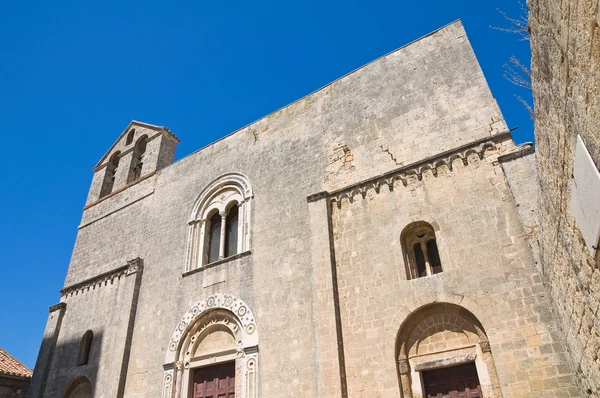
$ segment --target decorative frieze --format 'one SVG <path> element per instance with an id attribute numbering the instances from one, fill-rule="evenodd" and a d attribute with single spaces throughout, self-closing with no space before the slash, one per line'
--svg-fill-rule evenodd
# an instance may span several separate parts
<path id="1" fill-rule="evenodd" d="M 121 276 L 134 274 L 141 271 L 143 267 L 143 260 L 139 257 L 128 261 L 126 265 L 117 268 L 88 279 L 63 288 L 60 292 L 63 298 L 69 297 L 76 295 L 105 286 L 119 280 Z"/>
<path id="2" fill-rule="evenodd" d="M 310 196 L 306 199 L 310 202 L 321 199 L 326 194 L 330 199 L 331 203 L 336 203 L 337 207 L 341 207 L 342 200 L 347 199 L 351 204 L 359 194 L 364 200 L 369 190 L 374 190 L 378 195 L 383 186 L 387 186 L 389 191 L 393 191 L 396 182 L 400 181 L 403 186 L 407 186 L 411 180 L 422 180 L 424 175 L 428 170 L 434 177 L 438 177 L 438 168 L 444 167 L 451 172 L 455 169 L 453 165 L 456 160 L 460 160 L 464 166 L 468 165 L 470 156 L 474 154 L 482 161 L 487 151 L 493 151 L 499 149 L 499 144 L 507 140 L 511 140 L 511 131 L 501 133 L 480 139 L 464 145 L 438 154 L 420 161 L 404 166 L 383 174 L 348 186 L 329 193 L 319 193 Z"/>

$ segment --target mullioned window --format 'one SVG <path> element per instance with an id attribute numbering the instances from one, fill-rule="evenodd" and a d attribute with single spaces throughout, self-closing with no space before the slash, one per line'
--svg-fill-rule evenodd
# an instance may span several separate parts
<path id="1" fill-rule="evenodd" d="M 245 176 L 237 173 L 231 173 L 222 176 L 210 183 L 202 192 L 195 203 L 189 223 L 188 238 L 188 246 L 185 271 L 190 271 L 224 259 L 250 250 L 251 209 L 252 203 L 252 190 L 248 180 Z"/>

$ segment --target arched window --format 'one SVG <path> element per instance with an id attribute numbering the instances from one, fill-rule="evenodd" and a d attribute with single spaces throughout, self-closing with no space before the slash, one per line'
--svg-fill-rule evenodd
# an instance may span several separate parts
<path id="1" fill-rule="evenodd" d="M 130 145 L 133 141 L 135 133 L 135 129 L 131 129 L 128 134 L 126 140 L 126 145 Z"/>
<path id="2" fill-rule="evenodd" d="M 186 266 L 186 272 L 210 263 L 248 251 L 250 247 L 250 223 L 252 192 L 249 182 L 245 176 L 235 173 L 231 173 L 218 178 L 208 185 L 196 201 L 189 224 L 188 247 Z"/>
<path id="3" fill-rule="evenodd" d="M 118 151 L 112 155 L 106 167 L 106 169 L 103 184 L 101 188 L 100 197 L 103 197 L 111 193 L 113 188 L 117 169 L 119 165 L 120 157 L 120 152 Z"/>
<path id="4" fill-rule="evenodd" d="M 89 360 L 90 352 L 93 339 L 93 332 L 89 329 L 84 335 L 81 340 L 77 360 L 77 366 L 87 365 Z"/>
<path id="5" fill-rule="evenodd" d="M 429 223 L 422 221 L 409 224 L 403 231 L 401 235 L 401 240 L 407 272 L 407 278 L 412 279 L 440 273 L 443 271 L 440 258 L 434 229 Z"/>
<path id="6" fill-rule="evenodd" d="M 148 137 L 144 134 L 137 142 L 135 146 L 134 153 L 132 161 L 131 168 L 129 175 L 128 183 L 136 180 L 140 178 L 142 174 L 143 165 L 144 161 L 144 155 L 146 151 L 147 145 L 147 139 Z"/>

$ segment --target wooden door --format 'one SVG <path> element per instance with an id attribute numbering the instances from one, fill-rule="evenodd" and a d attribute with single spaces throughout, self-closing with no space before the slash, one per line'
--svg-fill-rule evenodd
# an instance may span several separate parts
<path id="1" fill-rule="evenodd" d="M 482 398 L 481 388 L 479 382 L 475 365 L 474 363 L 461 365 L 428 371 L 424 371 L 422 375 L 426 398 Z"/>
<path id="2" fill-rule="evenodd" d="M 193 374 L 193 398 L 235 398 L 235 362 L 227 363 L 196 369 Z"/>

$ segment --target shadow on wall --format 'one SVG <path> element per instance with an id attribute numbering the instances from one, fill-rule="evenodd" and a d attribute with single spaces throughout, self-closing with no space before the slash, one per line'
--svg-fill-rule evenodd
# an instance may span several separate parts
<path id="1" fill-rule="evenodd" d="M 56 398 L 81 398 L 94 397 L 96 390 L 96 384 L 100 367 L 102 351 L 103 332 L 94 330 L 84 330 L 80 337 L 57 343 L 54 347 L 51 337 L 43 340 L 33 377 L 33 381 L 27 397 L 31 398 L 51 397 Z M 48 355 L 43 358 L 46 351 Z"/>

